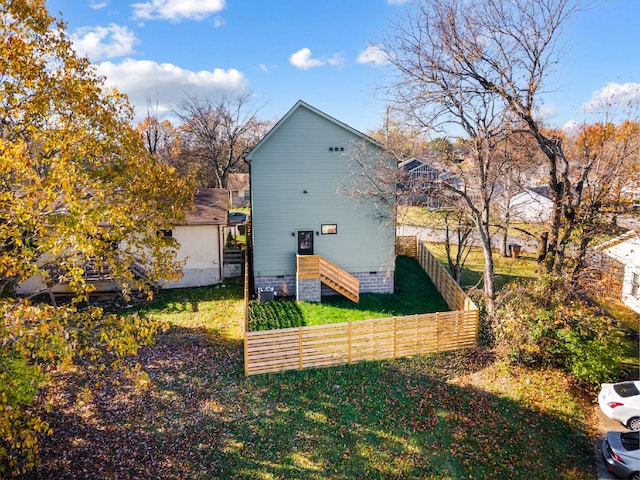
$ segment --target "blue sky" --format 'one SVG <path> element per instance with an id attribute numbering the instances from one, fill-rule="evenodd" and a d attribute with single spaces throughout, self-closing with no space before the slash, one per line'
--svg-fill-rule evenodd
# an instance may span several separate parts
<path id="1" fill-rule="evenodd" d="M 78 52 L 89 57 L 107 81 L 129 95 L 139 119 L 144 116 L 148 97 L 158 108 L 159 116 L 165 116 L 187 94 L 215 99 L 248 91 L 252 92 L 254 104 L 261 109 L 258 117 L 267 120 L 280 118 L 300 99 L 363 132 L 382 127 L 386 103 L 379 87 L 388 82 L 391 72 L 372 47 L 390 32 L 390 23 L 403 13 L 405 0 L 46 0 L 49 11 L 56 16 L 61 12 Z M 588 10 L 578 14 L 565 29 L 566 51 L 563 62 L 548 83 L 549 93 L 545 98 L 544 115 L 551 126 L 563 126 L 572 121 L 593 120 L 584 109 L 613 93 L 624 100 L 640 98 L 640 0 L 599 0 Z"/>

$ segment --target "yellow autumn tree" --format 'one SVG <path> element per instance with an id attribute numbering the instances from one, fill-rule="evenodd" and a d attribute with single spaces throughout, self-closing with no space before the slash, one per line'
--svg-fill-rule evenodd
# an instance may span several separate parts
<path id="1" fill-rule="evenodd" d="M 602 235 L 617 233 L 616 216 L 625 213 L 628 209 L 631 201 L 630 194 L 636 187 L 640 165 L 640 123 L 630 120 L 625 120 L 618 124 L 611 122 L 602 122 L 580 125 L 576 134 L 567 140 L 567 150 L 571 163 L 573 190 L 566 214 L 565 229 L 559 240 L 567 243 L 572 240 L 577 246 L 573 255 L 574 262 L 571 277 L 574 282 L 578 282 L 583 269 L 589 265 L 586 258 L 587 249 Z"/>
<path id="2" fill-rule="evenodd" d="M 26 471 L 37 463 L 38 442 L 53 426 L 47 425 L 38 414 L 38 395 L 56 370 L 80 359 L 84 367 L 98 371 L 109 365 L 116 366 L 123 356 L 135 352 L 140 345 L 151 341 L 158 326 L 145 319 L 105 314 L 101 309 L 82 306 L 94 286 L 88 279 L 88 273 L 109 279 L 126 297 L 133 290 L 151 295 L 158 282 L 179 278 L 181 270 L 172 241 L 158 234 L 180 219 L 192 194 L 172 169 L 153 161 L 131 124 L 134 115 L 126 97 L 106 87 L 87 59 L 75 55 L 63 23 L 50 16 L 43 0 L 0 0 L 0 315 L 0 431 L 0 478 Z M 15 286 L 38 277 L 43 294 L 61 282 L 71 287 L 72 301 L 64 306 L 38 304 L 32 299 L 14 297 Z"/>

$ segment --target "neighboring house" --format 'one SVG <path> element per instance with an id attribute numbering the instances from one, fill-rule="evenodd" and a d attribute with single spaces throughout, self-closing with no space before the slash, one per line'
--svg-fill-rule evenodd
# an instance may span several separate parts
<path id="1" fill-rule="evenodd" d="M 224 280 L 223 261 L 223 254 L 225 227 L 228 222 L 229 192 L 225 189 L 204 188 L 197 191 L 194 197 L 194 208 L 186 214 L 184 224 L 174 226 L 169 234 L 181 245 L 178 251 L 178 260 L 186 260 L 183 270 L 183 277 L 178 281 L 163 285 L 163 288 L 176 288 L 205 286 L 220 283 Z"/>
<path id="2" fill-rule="evenodd" d="M 450 194 L 446 189 L 442 188 L 442 183 L 447 183 L 459 189 L 462 187 L 462 180 L 458 177 L 435 166 L 436 162 L 425 159 L 414 158 L 401 162 L 398 166 L 400 173 L 400 184 L 398 185 L 399 195 L 399 202 L 403 204 L 423 206 L 430 209 L 437 209 L 452 205 Z"/>
<path id="3" fill-rule="evenodd" d="M 503 211 L 506 204 L 508 207 L 510 221 L 520 221 L 534 223 L 541 223 L 548 222 L 551 217 L 553 203 L 549 196 L 548 187 L 543 186 L 535 187 L 523 188 L 509 199 L 505 195 L 503 198 Z"/>
<path id="4" fill-rule="evenodd" d="M 621 297 L 622 302 L 635 311 L 640 313 L 640 236 L 634 231 L 630 231 L 595 247 L 596 250 L 622 264 L 623 268 L 622 288 Z"/>
<path id="5" fill-rule="evenodd" d="M 350 153 L 356 145 L 365 145 L 372 158 L 384 153 L 382 146 L 367 136 L 300 100 L 267 134 L 248 155 L 251 167 L 251 224 L 254 289 L 259 292 L 266 289 L 297 294 L 298 299 L 317 301 L 321 298 L 319 283 L 314 283 L 312 294 L 301 293 L 307 286 L 307 275 L 299 275 L 299 264 L 318 256 L 352 275 L 359 280 L 359 292 L 393 293 L 394 289 L 395 251 L 395 227 L 389 218 L 379 219 L 380 211 L 372 201 L 359 201 L 337 192 L 353 177 L 354 165 Z M 325 294 L 336 293 L 326 288 L 327 282 L 323 281 Z M 393 160 L 388 158 L 389 166 L 393 166 Z"/>
<path id="6" fill-rule="evenodd" d="M 229 190 L 231 198 L 231 208 L 245 207 L 249 205 L 250 199 L 249 173 L 232 173 L 228 175 L 227 182 L 227 189 Z"/>
<path id="7" fill-rule="evenodd" d="M 227 223 L 229 199 L 229 192 L 224 189 L 201 189 L 194 195 L 194 208 L 186 214 L 184 224 L 174 226 L 171 231 L 162 232 L 176 239 L 180 244 L 177 260 L 186 260 L 183 270 L 183 276 L 179 281 L 161 285 L 164 288 L 175 288 L 205 286 L 220 283 L 224 279 L 223 264 L 223 251 L 225 227 Z M 68 294 L 71 290 L 67 284 L 54 284 L 49 288 L 41 276 L 35 276 L 16 286 L 16 294 L 24 296 L 49 292 L 52 296 Z M 87 278 L 96 288 L 96 293 L 115 293 L 119 290 L 109 278 L 87 269 Z"/>

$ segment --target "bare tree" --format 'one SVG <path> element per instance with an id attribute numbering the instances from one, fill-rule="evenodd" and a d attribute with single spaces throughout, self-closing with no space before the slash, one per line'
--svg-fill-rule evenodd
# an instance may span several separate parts
<path id="1" fill-rule="evenodd" d="M 514 197 L 524 189 L 532 186 L 532 179 L 537 178 L 536 174 L 543 162 L 539 148 L 530 136 L 522 133 L 511 134 L 502 144 L 497 153 L 505 158 L 499 163 L 505 167 L 500 173 L 499 188 L 501 192 L 494 208 L 494 214 L 497 224 L 502 231 L 502 239 L 500 247 L 502 256 L 509 256 L 509 231 L 513 222 L 519 220 L 518 215 L 512 217 L 513 201 Z M 517 227 L 518 231 L 540 241 L 540 237 L 523 228 Z"/>
<path id="2" fill-rule="evenodd" d="M 151 104 L 151 100 L 147 98 L 147 115 L 143 121 L 138 124 L 137 130 L 143 138 L 147 150 L 158 162 L 176 167 L 179 162 L 176 154 L 179 149 L 179 139 L 176 130 L 168 119 L 159 120 L 157 110 L 157 104 L 155 107 Z"/>
<path id="3" fill-rule="evenodd" d="M 537 116 L 544 81 L 558 62 L 561 51 L 556 44 L 562 27 L 580 7 L 580 0 L 431 0 L 416 3 L 408 12 L 406 21 L 395 24 L 395 33 L 386 44 L 388 57 L 399 73 L 396 83 L 398 101 L 426 128 L 437 129 L 449 124 L 458 124 L 474 142 L 480 203 L 467 202 L 477 210 L 474 215 L 485 252 L 485 291 L 491 309 L 493 268 L 487 227 L 491 188 L 489 175 L 497 146 L 516 126 L 534 138 L 547 160 L 547 181 L 553 203 L 553 210 L 548 243 L 544 260 L 547 271 L 555 267 L 561 248 L 558 241 L 570 189 L 568 160 L 563 150 L 561 138 L 544 130 Z"/>
<path id="4" fill-rule="evenodd" d="M 228 175 L 235 171 L 241 171 L 246 168 L 243 159 L 259 140 L 265 129 L 265 123 L 258 120 L 257 115 L 259 109 L 250 105 L 250 94 L 233 98 L 223 97 L 219 102 L 187 95 L 180 103 L 176 113 L 183 123 L 181 129 L 183 142 L 184 154 L 196 158 L 210 173 L 213 178 L 206 186 L 226 188 Z"/>
<path id="5" fill-rule="evenodd" d="M 466 165 L 452 164 L 448 167 L 465 180 L 462 184 L 442 183 L 443 187 L 458 195 L 465 203 L 476 227 L 484 255 L 484 290 L 487 301 L 488 310 L 492 313 L 495 296 L 495 281 L 492 252 L 491 227 L 491 210 L 497 176 L 501 168 L 497 163 L 505 158 L 497 155 L 498 146 L 509 136 L 504 126 L 509 117 L 494 95 L 481 89 L 471 80 L 467 78 L 465 60 L 460 54 L 457 42 L 462 33 L 457 31 L 459 16 L 465 13 L 457 10 L 458 2 L 434 1 L 429 6 L 419 5 L 405 25 L 397 25 L 396 35 L 388 45 L 391 61 L 400 73 L 394 86 L 400 103 L 406 107 L 408 113 L 425 128 L 437 128 L 448 123 L 456 123 L 470 139 L 468 143 L 470 155 Z M 465 32 L 466 37 L 474 32 Z"/>
<path id="6" fill-rule="evenodd" d="M 444 221 L 445 225 L 445 249 L 450 272 L 455 281 L 460 285 L 463 270 L 466 260 L 471 251 L 471 247 L 469 240 L 474 228 L 474 226 L 469 217 L 463 210 L 456 209 L 445 211 Z M 452 241 L 451 235 L 455 235 L 455 241 Z"/>
<path id="7" fill-rule="evenodd" d="M 422 130 L 418 128 L 414 128 L 408 124 L 398 110 L 387 106 L 384 124 L 382 127 L 374 131 L 366 132 L 369 136 L 384 145 L 386 150 L 392 154 L 399 162 L 406 159 L 423 156 L 428 149 L 428 139 Z"/>
<path id="8" fill-rule="evenodd" d="M 397 225 L 398 201 L 399 193 L 396 188 L 402 181 L 402 172 L 397 168 L 397 164 L 393 159 L 393 153 L 369 142 L 364 141 L 360 142 L 353 142 L 345 154 L 349 161 L 350 173 L 338 187 L 338 193 L 359 203 L 367 204 L 375 206 L 376 212 L 376 219 L 393 228 Z"/>

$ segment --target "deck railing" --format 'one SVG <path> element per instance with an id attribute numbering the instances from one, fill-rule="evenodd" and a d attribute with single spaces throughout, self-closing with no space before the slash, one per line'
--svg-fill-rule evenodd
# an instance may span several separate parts
<path id="1" fill-rule="evenodd" d="M 297 279 L 311 279 L 320 278 L 321 281 L 344 296 L 357 303 L 359 300 L 359 280 L 355 277 L 322 256 L 314 255 L 297 255 Z"/>

